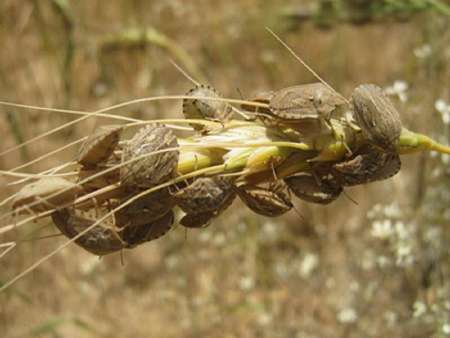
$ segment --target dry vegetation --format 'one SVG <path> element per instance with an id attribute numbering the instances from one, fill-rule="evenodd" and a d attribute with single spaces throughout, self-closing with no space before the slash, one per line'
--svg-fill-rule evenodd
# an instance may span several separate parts
<path id="1" fill-rule="evenodd" d="M 0 332 L 2 337 L 197 337 L 201 336 L 248 337 L 445 337 L 450 335 L 450 264 L 449 157 L 425 153 L 403 157 L 402 171 L 392 179 L 346 190 L 357 205 L 344 196 L 330 206 L 315 206 L 299 202 L 296 206 L 304 218 L 293 212 L 275 220 L 257 216 L 237 202 L 207 229 L 187 231 L 179 227 L 163 238 L 125 252 L 123 266 L 118 253 L 99 259 L 75 246 L 68 247 L 0 295 Z M 169 94 L 183 94 L 193 85 L 169 63 L 172 58 L 199 80 L 211 83 L 227 97 L 249 96 L 258 91 L 311 82 L 315 79 L 269 35 L 263 26 L 273 27 L 322 76 L 347 97 L 359 83 L 371 82 L 389 88 L 406 126 L 449 144 L 450 98 L 450 19 L 433 11 L 421 13 L 404 22 L 392 20 L 360 26 L 337 24 L 330 30 L 321 30 L 310 21 L 290 31 L 280 14 L 287 1 L 242 0 L 238 1 L 45 1 L 5 0 L 0 3 L 0 100 L 36 105 L 92 111 L 135 98 Z M 33 240 L 57 232 L 47 218 L 2 236 L 1 242 L 24 241 L 0 260 L 0 282 L 4 283 L 65 241 L 62 237 Z M 1 152 L 74 118 L 64 114 L 0 106 Z M 81 137 L 108 120 L 91 119 L 0 157 L 0 170 L 8 170 Z M 165 101 L 133 105 L 117 111 L 125 116 L 146 119 L 181 116 L 180 101 Z M 75 158 L 76 147 L 20 170 L 38 172 Z M 1 200 L 15 191 L 6 177 L 0 176 Z"/>

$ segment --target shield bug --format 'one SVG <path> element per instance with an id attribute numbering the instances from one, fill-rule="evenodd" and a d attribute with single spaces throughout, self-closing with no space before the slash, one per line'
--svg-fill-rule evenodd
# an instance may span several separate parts
<path id="1" fill-rule="evenodd" d="M 369 183 L 376 181 L 383 180 L 391 177 L 398 173 L 401 167 L 401 161 L 398 153 L 392 152 L 383 152 L 373 146 L 368 145 L 362 148 L 349 159 L 337 163 L 332 166 L 332 173 L 339 181 L 344 186 L 350 186 Z"/>
<path id="2" fill-rule="evenodd" d="M 29 210 L 36 212 L 41 212 L 55 208 L 73 202 L 77 197 L 79 195 L 83 193 L 83 189 L 77 184 L 59 177 L 47 177 L 37 180 L 37 181 L 24 186 L 17 194 L 13 201 L 12 205 L 14 209 L 20 208 L 19 213 Z"/>
<path id="3" fill-rule="evenodd" d="M 269 102 L 269 115 L 262 116 L 263 122 L 272 125 L 282 125 L 291 127 L 306 135 L 316 134 L 322 130 L 324 121 L 332 129 L 329 124 L 332 115 L 340 107 L 346 103 L 345 99 L 340 95 L 321 83 L 312 83 L 284 88 L 273 93 Z"/>
<path id="4" fill-rule="evenodd" d="M 301 172 L 284 179 L 290 190 L 298 198 L 308 202 L 319 204 L 328 204 L 336 200 L 343 191 L 342 187 L 332 180 L 321 179 L 308 172 Z"/>
<path id="5" fill-rule="evenodd" d="M 232 184 L 230 180 L 226 178 L 216 177 L 200 177 L 202 178 L 197 178 L 189 185 L 174 194 L 174 198 L 177 204 L 185 213 L 190 214 L 213 211 L 216 212 L 221 211 L 230 205 L 235 196 Z"/>
<path id="6" fill-rule="evenodd" d="M 271 183 L 268 187 L 264 187 L 256 185 L 247 185 L 237 186 L 236 189 L 238 195 L 247 207 L 258 214 L 269 217 L 277 217 L 289 211 L 293 206 L 293 205 L 287 193 L 286 185 L 280 181 L 275 184 Z"/>
<path id="7" fill-rule="evenodd" d="M 209 221 L 218 216 L 227 208 L 232 204 L 236 196 L 231 180 L 227 178 L 217 177 L 204 177 L 197 178 L 190 184 L 174 194 L 174 198 L 178 206 L 187 214 L 179 223 L 189 227 L 200 227 L 208 225 Z"/>
<path id="8" fill-rule="evenodd" d="M 124 147 L 122 155 L 122 161 L 123 165 L 121 168 L 120 175 L 122 184 L 134 188 L 148 188 L 156 185 L 175 175 L 179 156 L 179 151 L 175 149 L 170 151 L 153 154 L 153 152 L 171 148 L 178 148 L 178 143 L 177 138 L 170 129 L 160 124 L 153 124 L 140 129 L 127 143 Z"/>
<path id="9" fill-rule="evenodd" d="M 175 204 L 175 201 L 173 197 L 167 189 L 162 189 L 143 196 L 116 212 L 116 221 L 120 227 L 125 227 L 125 228 L 143 225 L 150 223 L 160 218 L 171 210 Z M 129 198 L 134 196 L 134 194 L 123 200 L 120 203 L 126 202 Z"/>
<path id="10" fill-rule="evenodd" d="M 399 113 L 387 96 L 383 92 L 381 88 L 372 84 L 364 84 L 359 86 L 353 91 L 352 98 L 352 102 L 355 119 L 362 131 L 369 141 L 383 149 L 389 151 L 394 151 L 402 130 L 402 125 Z"/>
<path id="11" fill-rule="evenodd" d="M 120 157 L 111 156 L 109 159 L 104 162 L 98 164 L 94 167 L 89 167 L 87 168 L 83 166 L 78 173 L 78 179 L 81 183 L 84 189 L 88 191 L 96 190 L 102 188 L 111 184 L 117 183 L 120 179 L 120 169 L 118 165 L 120 165 Z"/>
<path id="12" fill-rule="evenodd" d="M 148 222 L 138 225 L 132 225 L 125 227 L 121 234 L 121 236 L 127 244 L 127 248 L 132 248 L 140 244 L 160 238 L 164 235 L 171 229 L 174 222 L 174 214 L 171 209 L 164 214 L 158 216 L 160 217 Z"/>
<path id="13" fill-rule="evenodd" d="M 75 240 L 75 243 L 92 253 L 100 256 L 112 253 L 120 250 L 124 248 L 124 243 L 120 238 L 118 234 L 113 230 L 115 226 L 114 218 L 112 215 L 105 219 L 102 225 L 97 225 Z M 53 222 L 62 233 L 69 238 L 73 238 L 90 227 L 101 217 L 105 215 L 109 210 L 105 208 L 98 208 L 86 210 L 80 210 L 72 208 L 66 208 L 55 211 L 52 215 Z"/>
<path id="14" fill-rule="evenodd" d="M 113 153 L 119 142 L 122 130 L 122 126 L 116 125 L 104 125 L 106 126 L 101 126 L 94 131 L 82 145 L 77 156 L 77 162 L 86 167 L 94 167 L 98 164 L 108 159 Z"/>
<path id="15" fill-rule="evenodd" d="M 185 227 L 188 228 L 200 228 L 207 227 L 211 222 L 217 215 L 212 211 L 208 211 L 210 212 L 204 212 L 192 214 L 187 214 L 180 220 L 180 224 Z"/>
<path id="16" fill-rule="evenodd" d="M 266 91 L 264 92 L 258 93 L 257 95 L 249 99 L 249 101 L 259 103 L 263 103 L 269 105 L 269 104 L 275 93 L 274 91 Z M 259 113 L 264 114 L 270 116 L 271 112 L 269 108 L 260 107 L 256 107 L 250 104 L 243 104 L 242 103 L 241 108 L 247 111 Z"/>
<path id="17" fill-rule="evenodd" d="M 222 122 L 226 122 L 230 120 L 232 114 L 232 110 L 230 105 L 223 101 L 195 98 L 183 99 L 183 114 L 188 119 L 204 119 Z M 203 97 L 220 98 L 221 96 L 214 88 L 208 85 L 197 85 L 197 86 L 188 91 L 186 95 L 196 97 Z M 192 123 L 191 126 L 198 131 L 205 131 L 206 129 L 204 125 Z"/>

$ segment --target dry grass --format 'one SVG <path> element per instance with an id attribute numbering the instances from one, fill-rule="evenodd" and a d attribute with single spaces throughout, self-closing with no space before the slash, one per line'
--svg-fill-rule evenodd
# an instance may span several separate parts
<path id="1" fill-rule="evenodd" d="M 358 205 L 343 197 L 331 206 L 319 207 L 298 203 L 304 219 L 293 213 L 279 219 L 269 219 L 253 215 L 238 202 L 207 229 L 185 233 L 180 227 L 162 239 L 127 252 L 123 267 L 117 254 L 98 260 L 72 245 L 1 295 L 0 330 L 6 337 L 43 336 L 109 337 L 113 336 L 156 337 L 240 336 L 259 337 L 332 337 L 389 336 L 404 337 L 445 336 L 445 330 L 450 330 L 449 303 L 450 276 L 449 265 L 448 157 L 425 155 L 405 157 L 402 171 L 394 179 L 347 191 Z M 292 84 L 309 82 L 314 79 L 263 29 L 266 24 L 278 30 L 282 26 L 275 13 L 284 2 L 245 0 L 234 2 L 199 1 L 194 3 L 153 1 L 116 2 L 112 5 L 99 1 L 71 1 L 70 25 L 50 2 L 5 0 L 0 5 L 0 36 L 2 43 L 0 58 L 0 98 L 7 101 L 91 111 L 134 98 L 159 95 L 184 93 L 192 85 L 169 63 L 169 58 L 177 58 L 169 48 L 149 44 L 101 49 L 104 40 L 130 29 L 154 27 L 169 37 L 192 58 L 198 73 L 227 96 L 238 97 L 237 87 L 245 97 L 260 90 L 281 88 Z M 397 102 L 406 127 L 434 136 L 447 144 L 448 127 L 433 106 L 439 97 L 449 103 L 450 40 L 448 22 L 433 14 L 423 14 L 408 22 L 361 26 L 337 26 L 331 31 L 321 31 L 309 24 L 282 35 L 307 62 L 341 92 L 348 95 L 358 83 L 371 82 L 385 86 L 402 79 L 409 84 L 407 102 Z M 1 107 L 0 131 L 3 136 L 0 152 L 69 120 L 67 115 Z M 83 136 L 98 123 L 90 120 L 28 146 L 25 152 L 14 152 L 0 158 L 0 169 L 6 170 Z M 5 282 L 64 241 L 52 238 L 24 243 L 0 260 L 0 281 Z M 121 110 L 124 115 L 137 118 L 180 117 L 180 102 L 168 101 L 155 104 L 140 104 Z M 1 238 L 1 242 L 55 233 L 52 227 L 37 231 L 48 219 Z M 28 172 L 37 172 L 75 158 L 73 149 L 27 167 Z M 1 175 L 3 199 L 13 191 Z M 20 127 L 16 129 L 6 115 L 9 111 Z M 186 66 L 190 62 L 178 57 L 177 62 Z M 416 57 L 418 47 L 426 57 Z"/>

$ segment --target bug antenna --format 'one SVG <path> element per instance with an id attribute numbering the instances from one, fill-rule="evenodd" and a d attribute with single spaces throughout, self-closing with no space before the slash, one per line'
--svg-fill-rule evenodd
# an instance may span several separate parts
<path id="1" fill-rule="evenodd" d="M 354 199 L 344 190 L 343 192 L 346 198 L 350 200 L 350 201 L 356 205 L 359 205 L 359 203 Z"/>
<path id="2" fill-rule="evenodd" d="M 299 217 L 304 223 L 306 220 L 302 213 L 301 213 L 295 205 L 293 205 L 293 209 L 294 211 Z"/>
<path id="3" fill-rule="evenodd" d="M 273 31 L 268 27 L 265 27 L 266 30 L 280 43 L 299 61 L 302 65 L 322 83 L 328 88 L 339 95 L 340 96 L 348 103 L 348 101 L 343 95 L 338 92 L 321 77 L 300 57 L 296 54 L 292 48 L 286 43 Z"/>

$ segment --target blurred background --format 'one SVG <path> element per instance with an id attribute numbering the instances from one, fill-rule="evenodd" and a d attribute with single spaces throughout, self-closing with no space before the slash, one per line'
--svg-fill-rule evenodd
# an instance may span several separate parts
<path id="1" fill-rule="evenodd" d="M 344 196 L 328 207 L 295 202 L 303 218 L 294 212 L 275 220 L 255 215 L 237 202 L 209 228 L 186 231 L 178 227 L 161 239 L 125 252 L 123 266 L 119 254 L 99 259 L 71 245 L 0 295 L 0 337 L 283 337 L 302 338 L 329 337 L 450 337 L 450 184 L 449 157 L 429 153 L 404 156 L 402 171 L 392 179 L 346 190 L 357 206 Z M 317 72 L 346 97 L 358 84 L 370 82 L 385 87 L 400 111 L 406 128 L 428 134 L 444 143 L 449 144 L 450 100 L 450 2 L 442 0 L 368 1 L 247 0 L 231 1 L 131 0 L 127 1 L 71 0 L 1 0 L 0 5 L 0 99 L 26 104 L 91 111 L 136 98 L 168 94 L 183 94 L 193 86 L 169 61 L 174 60 L 198 81 L 213 84 L 225 97 L 247 97 L 260 91 L 316 81 L 264 28 L 271 27 Z M 73 119 L 70 115 L 0 106 L 0 152 Z M 88 120 L 0 158 L 0 169 L 7 170 L 77 139 L 92 130 L 97 122 Z M 0 260 L 0 283 L 4 283 L 65 241 L 60 236 L 47 239 L 26 241 Z M 128 106 L 118 113 L 144 119 L 181 116 L 181 102 L 173 101 Z M 47 220 L 24 227 L 1 238 L 1 242 L 34 238 L 56 233 Z M 71 149 L 22 170 L 36 173 L 75 158 L 76 149 Z M 2 200 L 15 191 L 4 177 L 0 177 Z"/>

